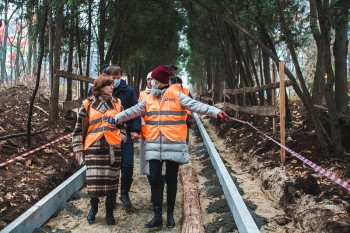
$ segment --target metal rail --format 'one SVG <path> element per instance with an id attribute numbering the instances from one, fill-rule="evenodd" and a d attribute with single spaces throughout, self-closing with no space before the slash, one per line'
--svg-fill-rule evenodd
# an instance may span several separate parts
<path id="1" fill-rule="evenodd" d="M 195 119 L 200 132 L 210 157 L 212 163 L 217 175 L 232 214 L 233 214 L 234 219 L 240 233 L 255 233 L 260 232 L 250 213 L 238 191 L 234 183 L 214 145 L 211 140 L 202 123 L 197 114 L 193 112 L 194 119 Z"/>
<path id="2" fill-rule="evenodd" d="M 24 233 L 33 232 L 37 228 L 43 225 L 64 203 L 70 198 L 72 194 L 79 190 L 85 183 L 86 171 L 86 165 L 78 171 L 52 191 L 28 210 L 11 223 L 6 227 L 0 233 Z"/>

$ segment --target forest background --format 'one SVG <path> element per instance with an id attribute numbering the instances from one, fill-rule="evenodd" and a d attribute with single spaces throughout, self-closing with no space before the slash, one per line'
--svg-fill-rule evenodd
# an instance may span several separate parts
<path id="1" fill-rule="evenodd" d="M 278 80 L 278 61 L 285 61 L 285 73 L 288 79 L 292 81 L 293 86 L 285 96 L 287 103 L 292 99 L 299 99 L 307 110 L 314 127 L 319 144 L 325 156 L 348 154 L 343 148 L 344 138 L 342 127 L 349 114 L 349 75 L 350 71 L 349 44 L 349 10 L 350 2 L 346 0 L 291 0 L 213 1 L 209 0 L 197 1 L 146 0 L 56 1 L 39 0 L 19 1 L 4 1 L 0 2 L 0 80 L 1 88 L 7 88 L 20 83 L 43 89 L 50 95 L 49 123 L 58 119 L 58 106 L 52 103 L 69 100 L 86 97 L 88 84 L 63 78 L 54 79 L 55 70 L 62 70 L 90 77 L 96 77 L 99 67 L 103 64 L 117 64 L 121 66 L 129 83 L 137 92 L 144 87 L 146 74 L 159 64 L 177 64 L 180 68 L 179 76 L 188 76 L 194 94 L 212 90 L 215 104 L 224 100 L 223 89 L 227 88 L 232 89 L 259 86 Z M 239 95 L 226 101 L 242 105 L 271 105 L 273 101 L 272 90 L 244 96 Z M 326 124 L 320 121 L 320 106 L 326 109 L 328 115 Z M 28 117 L 29 121 L 33 110 L 29 110 Z M 36 91 L 34 91 L 31 102 L 35 99 Z M 30 122 L 26 130 L 30 133 Z M 290 113 L 287 108 L 287 122 Z"/>

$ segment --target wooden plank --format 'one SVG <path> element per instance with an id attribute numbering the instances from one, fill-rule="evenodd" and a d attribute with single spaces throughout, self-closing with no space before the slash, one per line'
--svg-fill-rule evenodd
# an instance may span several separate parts
<path id="1" fill-rule="evenodd" d="M 211 97 L 204 96 L 200 96 L 200 99 L 206 101 L 213 101 L 213 98 Z"/>
<path id="2" fill-rule="evenodd" d="M 33 232 L 37 228 L 43 225 L 64 203 L 70 198 L 72 194 L 79 190 L 85 183 L 86 171 L 86 165 L 52 191 L 28 210 L 16 219 L 0 232 L 3 233 L 7 232 L 16 233 L 20 233 Z"/>
<path id="3" fill-rule="evenodd" d="M 61 70 L 57 70 L 56 69 L 55 74 L 58 77 L 69 78 L 69 79 L 82 81 L 90 83 L 94 83 L 94 80 L 96 79 L 89 77 L 84 76 L 77 74 L 76 74 Z"/>
<path id="4" fill-rule="evenodd" d="M 285 145 L 285 121 L 286 116 L 285 99 L 285 95 L 284 76 L 284 62 L 282 61 L 280 62 L 279 63 L 279 67 L 280 87 L 280 141 L 282 145 Z M 285 162 L 285 149 L 284 149 L 281 147 L 280 151 L 281 163 L 284 164 Z"/>
<path id="5" fill-rule="evenodd" d="M 215 169 L 224 193 L 225 197 L 227 201 L 231 212 L 233 216 L 239 232 L 242 233 L 258 233 L 260 232 L 251 215 L 235 185 L 227 169 L 210 138 L 197 114 L 193 112 L 193 116 L 197 124 L 210 157 L 212 163 Z"/>
<path id="6" fill-rule="evenodd" d="M 279 88 L 280 85 L 278 81 L 277 83 L 272 83 L 256 87 L 245 87 L 237 89 L 224 89 L 223 92 L 225 94 L 230 94 L 235 95 L 245 93 L 252 93 L 259 92 L 265 90 L 270 90 L 274 89 Z M 293 85 L 291 84 L 293 83 L 289 80 L 288 79 L 285 83 L 285 87 Z"/>
<path id="7" fill-rule="evenodd" d="M 182 233 L 194 233 L 192 232 L 200 233 L 204 233 L 204 229 L 203 224 L 201 213 L 199 198 L 197 183 L 197 175 L 195 170 L 192 164 L 185 164 L 180 167 L 180 175 L 182 183 L 183 191 L 183 195 L 184 199 L 183 204 L 184 209 L 183 214 L 183 218 Z"/>
<path id="8" fill-rule="evenodd" d="M 82 101 L 84 100 L 79 99 L 77 100 L 69 101 L 61 103 L 63 104 L 63 112 L 77 108 L 81 107 L 82 105 Z"/>
<path id="9" fill-rule="evenodd" d="M 230 103 L 226 103 L 225 102 L 224 107 L 233 110 L 237 112 L 242 112 L 246 113 L 251 114 L 262 116 L 276 116 L 277 108 L 278 107 L 272 106 L 243 106 L 235 105 Z"/>

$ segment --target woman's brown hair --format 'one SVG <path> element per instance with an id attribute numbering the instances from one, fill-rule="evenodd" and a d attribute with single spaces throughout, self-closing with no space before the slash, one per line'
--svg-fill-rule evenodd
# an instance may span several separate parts
<path id="1" fill-rule="evenodd" d="M 95 79 L 94 84 L 92 89 L 92 93 L 95 97 L 99 97 L 101 94 L 101 88 L 105 87 L 106 86 L 111 85 L 113 82 L 113 78 L 110 76 L 103 73 L 104 74 L 101 74 Z"/>

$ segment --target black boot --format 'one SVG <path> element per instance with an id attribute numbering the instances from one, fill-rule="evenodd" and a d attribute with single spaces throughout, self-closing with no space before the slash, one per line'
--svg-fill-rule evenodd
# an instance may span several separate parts
<path id="1" fill-rule="evenodd" d="M 113 209 L 115 209 L 115 203 L 116 195 L 114 192 L 114 194 L 106 196 L 105 206 L 106 208 L 106 223 L 109 225 L 114 225 L 115 223 L 115 219 L 113 213 Z"/>
<path id="2" fill-rule="evenodd" d="M 161 207 L 154 207 L 154 216 L 150 222 L 144 225 L 146 229 L 147 228 L 162 228 L 163 226 L 162 209 Z"/>
<path id="3" fill-rule="evenodd" d="M 174 228 L 175 226 L 175 221 L 173 216 L 173 212 L 168 212 L 167 210 L 167 227 L 170 228 Z"/>
<path id="4" fill-rule="evenodd" d="M 115 224 L 115 220 L 113 212 L 113 208 L 111 206 L 110 208 L 106 208 L 106 223 L 109 225 L 113 225 Z"/>
<path id="5" fill-rule="evenodd" d="M 126 209 L 131 209 L 132 205 L 132 204 L 129 197 L 129 193 L 132 182 L 132 179 L 127 181 L 124 179 L 122 179 L 121 186 L 121 194 L 120 199 L 123 205 Z"/>
<path id="6" fill-rule="evenodd" d="M 90 200 L 91 208 L 87 215 L 87 220 L 90 224 L 91 223 L 95 220 L 95 216 L 98 211 L 98 205 L 99 199 L 95 197 L 92 197 Z"/>
<path id="7" fill-rule="evenodd" d="M 153 202 L 153 206 L 154 216 L 150 222 L 146 224 L 145 223 L 145 228 L 161 228 L 163 227 L 162 208 L 163 191 L 163 187 L 155 189 L 151 188 Z"/>

